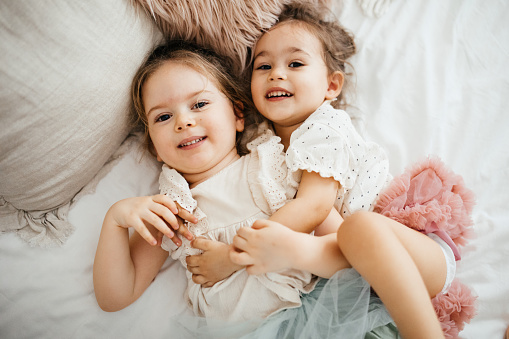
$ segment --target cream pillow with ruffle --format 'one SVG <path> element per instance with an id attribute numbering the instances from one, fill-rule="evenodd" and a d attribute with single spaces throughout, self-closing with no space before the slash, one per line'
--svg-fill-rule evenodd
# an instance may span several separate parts
<path id="1" fill-rule="evenodd" d="M 92 188 L 96 178 L 106 171 L 105 167 L 130 132 L 130 85 L 135 72 L 148 53 L 161 37 L 152 19 L 142 11 L 136 11 L 130 2 L 125 0 L 55 1 L 17 1 L 0 1 L 0 149 L 0 231 L 15 231 L 32 245 L 49 246 L 62 244 L 74 229 L 66 220 L 70 204 L 85 186 Z"/>

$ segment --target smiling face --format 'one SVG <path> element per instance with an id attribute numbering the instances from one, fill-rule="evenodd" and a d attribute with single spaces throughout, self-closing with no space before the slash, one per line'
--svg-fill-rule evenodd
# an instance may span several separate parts
<path id="1" fill-rule="evenodd" d="M 254 61 L 251 82 L 251 90 L 254 103 L 261 114 L 273 122 L 278 136 L 284 130 L 292 132 L 304 121 L 326 100 L 335 98 L 342 88 L 331 88 L 331 81 L 334 75 L 330 75 L 324 61 L 322 45 L 318 38 L 303 23 L 291 22 L 285 22 L 273 28 L 263 35 L 257 43 L 254 54 Z"/>
<path id="2" fill-rule="evenodd" d="M 192 186 L 210 177 L 224 168 L 239 157 L 236 148 L 236 132 L 242 131 L 244 127 L 244 120 L 236 116 L 234 105 L 216 86 L 213 82 L 192 68 L 181 63 L 171 61 L 167 61 L 156 70 L 146 81 L 142 90 L 143 103 L 147 114 L 149 135 L 154 145 L 158 160 L 162 161 L 182 174 Z"/>

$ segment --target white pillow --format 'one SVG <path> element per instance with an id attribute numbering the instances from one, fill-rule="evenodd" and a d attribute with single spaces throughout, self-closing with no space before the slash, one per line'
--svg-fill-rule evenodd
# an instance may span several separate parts
<path id="1" fill-rule="evenodd" d="M 161 36 L 152 20 L 142 11 L 137 11 L 128 0 L 50 1 L 18 1 L 0 1 L 0 108 L 0 174 L 0 231 L 18 230 L 18 234 L 32 245 L 50 246 L 63 243 L 72 230 L 72 226 L 65 220 L 72 198 L 92 180 L 119 147 L 129 132 L 130 83 L 138 67 Z"/>

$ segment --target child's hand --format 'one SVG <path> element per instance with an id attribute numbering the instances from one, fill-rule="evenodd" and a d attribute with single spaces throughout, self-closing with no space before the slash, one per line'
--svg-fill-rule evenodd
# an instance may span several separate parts
<path id="1" fill-rule="evenodd" d="M 246 269 L 249 274 L 258 274 L 277 271 L 282 269 L 294 267 L 292 260 L 295 258 L 295 248 L 299 244 L 292 241 L 301 241 L 300 236 L 304 234 L 293 231 L 287 227 L 279 223 L 268 220 L 257 220 L 250 228 L 246 227 L 239 230 L 233 241 L 233 248 L 230 252 L 230 258 L 232 262 L 241 265 L 247 265 Z"/>
<path id="2" fill-rule="evenodd" d="M 229 254 L 231 246 L 224 243 L 203 238 L 197 238 L 191 242 L 192 247 L 202 250 L 204 252 L 199 255 L 188 256 L 186 259 L 188 270 L 193 274 L 192 278 L 195 283 L 200 284 L 204 287 L 211 287 L 216 283 L 226 278 L 243 267 L 243 266 L 234 264 L 230 261 Z"/>
<path id="3" fill-rule="evenodd" d="M 193 223 L 197 223 L 198 219 L 192 214 L 180 206 L 178 203 L 174 202 L 174 203 L 177 208 L 178 212 L 176 216 L 178 224 L 178 229 L 175 231 L 189 240 L 194 239 L 194 235 L 190 232 L 186 226 L 184 220 Z M 174 236 L 173 238 L 169 238 L 176 244 L 174 245 L 180 246 L 182 243 L 178 236 Z"/>
<path id="4" fill-rule="evenodd" d="M 196 222 L 196 218 L 188 213 L 184 213 L 182 208 L 181 208 L 165 195 L 156 195 L 152 196 L 128 198 L 115 203 L 108 212 L 118 226 L 125 228 L 133 227 L 146 241 L 152 245 L 160 244 L 161 234 L 168 236 L 178 247 L 181 243 L 179 238 L 175 235 L 176 230 L 190 240 L 194 237 L 185 227 L 180 225 L 176 215 L 181 215 L 188 220 Z M 151 225 L 160 233 L 156 235 L 158 239 L 148 230 L 147 225 Z"/>

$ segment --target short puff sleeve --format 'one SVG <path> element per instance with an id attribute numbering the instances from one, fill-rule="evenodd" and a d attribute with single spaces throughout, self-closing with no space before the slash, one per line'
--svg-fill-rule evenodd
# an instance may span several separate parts
<path id="1" fill-rule="evenodd" d="M 261 135 L 247 145 L 248 149 L 250 150 L 248 166 L 248 182 L 256 205 L 267 215 L 271 215 L 284 205 L 288 200 L 293 198 L 296 192 L 296 189 L 286 184 L 287 173 L 287 167 L 285 163 L 285 157 L 280 137 L 274 135 L 273 131 L 264 123 L 261 127 L 264 131 Z"/>
<path id="2" fill-rule="evenodd" d="M 329 105 L 322 106 L 301 125 L 292 135 L 289 148 L 286 153 L 286 162 L 289 170 L 288 181 L 291 186 L 297 188 L 300 182 L 302 171 L 316 172 L 321 176 L 327 178 L 332 177 L 337 181 L 346 189 L 350 188 L 354 185 L 356 174 L 351 172 L 356 170 L 352 160 L 355 159 L 354 149 L 351 145 L 355 138 L 351 138 L 351 131 L 349 127 L 352 126 L 348 116 L 343 116 L 342 111 L 335 110 Z"/>

